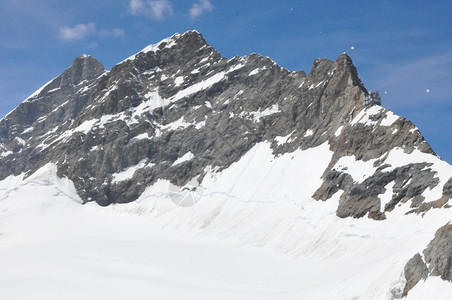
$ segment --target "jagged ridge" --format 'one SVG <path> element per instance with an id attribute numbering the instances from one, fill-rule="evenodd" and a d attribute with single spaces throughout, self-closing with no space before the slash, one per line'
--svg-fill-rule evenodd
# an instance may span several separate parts
<path id="1" fill-rule="evenodd" d="M 194 30 L 181 35 L 177 34 L 149 47 L 105 72 L 101 64 L 88 55 L 75 59 L 71 67 L 41 90 L 39 94 L 27 100 L 3 120 L 1 126 L 3 149 L 17 153 L 14 163 L 6 155 L 1 173 L 2 178 L 8 176 L 12 170 L 14 174 L 35 170 L 49 161 L 58 163 L 60 176 L 68 176 L 75 184 L 84 201 L 94 200 L 103 205 L 115 202 L 134 201 L 143 191 L 144 187 L 163 177 L 180 186 L 197 176 L 201 182 L 205 166 L 226 168 L 260 141 L 272 141 L 275 155 L 317 146 L 327 141 L 335 152 L 331 167 L 343 156 L 355 155 L 356 159 L 365 161 L 379 157 L 396 147 L 402 147 L 408 152 L 418 149 L 423 152 L 434 153 L 431 149 L 411 123 L 401 118 L 389 126 L 348 125 L 363 108 L 362 101 L 367 93 L 349 56 L 343 53 L 335 62 L 317 58 L 308 76 L 303 72 L 289 72 L 268 59 L 255 54 L 240 58 L 225 59 Z M 325 185 L 313 196 L 326 201 L 335 191 L 334 186 L 350 191 L 354 184 L 341 185 L 330 179 L 335 171 L 328 168 L 325 173 Z M 338 213 L 342 216 L 361 216 L 370 211 L 374 217 L 381 218 L 383 212 L 377 212 L 378 200 L 357 212 L 354 198 L 349 194 L 346 199 L 352 202 L 353 212 Z M 153 168 L 141 168 L 130 180 L 115 182 L 114 175 L 144 160 Z M 190 151 L 194 156 L 192 160 L 176 167 L 171 164 Z M 388 111 L 382 110 L 371 116 L 376 122 L 387 117 Z M 278 144 L 274 138 L 290 134 L 290 142 Z M 379 184 L 375 194 L 380 194 L 384 185 Z M 378 179 L 385 182 L 395 180 L 392 174 L 389 179 Z M 340 134 L 335 134 L 340 126 L 344 127 Z M 395 126 L 398 134 L 389 134 Z M 28 142 L 25 146 L 18 139 Z M 425 187 L 434 185 L 429 182 Z"/>

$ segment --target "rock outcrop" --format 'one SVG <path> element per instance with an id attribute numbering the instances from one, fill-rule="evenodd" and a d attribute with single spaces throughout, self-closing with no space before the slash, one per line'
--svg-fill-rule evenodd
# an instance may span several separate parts
<path id="1" fill-rule="evenodd" d="M 406 263 L 404 272 L 407 283 L 404 289 L 403 296 L 406 296 L 411 289 L 422 279 L 426 280 L 428 276 L 440 276 L 443 280 L 452 281 L 452 225 L 449 223 L 438 229 L 433 240 L 429 243 L 427 247 L 423 252 L 423 257 L 418 253 Z"/>

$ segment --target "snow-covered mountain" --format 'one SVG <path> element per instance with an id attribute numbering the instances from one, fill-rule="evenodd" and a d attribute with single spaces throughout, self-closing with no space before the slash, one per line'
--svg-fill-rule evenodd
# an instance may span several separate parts
<path id="1" fill-rule="evenodd" d="M 98 237 L 104 237 L 107 243 L 91 251 L 82 251 L 92 263 L 91 268 L 98 268 L 101 254 L 116 262 L 113 273 L 97 274 L 114 278 L 122 263 L 129 273 L 154 281 L 160 281 L 144 270 L 137 270 L 127 257 L 107 250 L 124 239 L 145 249 L 156 246 L 145 239 L 150 233 L 140 228 L 141 234 L 128 239 L 128 232 L 146 224 L 157 235 L 175 228 L 177 238 L 161 241 L 184 248 L 179 232 L 189 232 L 197 242 L 204 238 L 227 244 L 212 250 L 212 257 L 225 249 L 243 258 L 231 244 L 255 251 L 267 251 L 250 277 L 260 273 L 258 266 L 275 260 L 281 281 L 256 281 L 250 290 L 236 282 L 230 286 L 221 284 L 225 279 L 199 285 L 205 276 L 216 276 L 212 270 L 190 281 L 165 273 L 167 281 L 187 292 L 179 295 L 166 294 L 168 299 L 230 298 L 263 299 L 291 299 L 301 297 L 316 299 L 383 299 L 429 297 L 449 299 L 452 295 L 452 226 L 448 224 L 452 217 L 452 167 L 438 157 L 411 122 L 378 105 L 378 97 L 366 90 L 349 56 L 343 53 L 335 61 L 316 59 L 310 72 L 289 72 L 268 58 L 255 54 L 225 59 L 194 30 L 181 34 L 176 34 L 131 56 L 108 71 L 93 57 L 84 55 L 75 59 L 69 68 L 32 95 L 0 121 L 0 208 L 3 226 L 0 230 L 0 252 L 14 256 L 19 265 L 0 260 L 8 273 L 18 274 L 30 267 L 22 264 L 25 249 L 31 249 L 39 262 L 40 239 L 56 247 L 56 257 L 74 253 L 63 233 L 68 231 L 82 241 L 75 246 L 86 249 Z M 145 289 L 144 294 L 165 300 L 165 284 L 159 284 L 155 295 Z M 23 277 L 17 276 L 4 296 L 21 295 L 15 288 Z M 45 287 L 60 270 L 56 268 L 40 279 Z M 140 286 L 141 282 L 127 278 L 125 288 Z M 286 256 L 295 258 L 294 267 L 287 267 Z M 63 276 L 62 285 L 68 288 L 72 278 Z M 35 231 L 35 222 L 48 231 Z M 241 265 L 236 272 L 252 272 Z M 139 258 L 153 265 L 140 251 Z M 73 264 L 81 258 L 69 262 L 68 268 L 74 271 Z M 47 217 L 55 221 L 55 228 L 48 224 Z M 165 259 L 175 260 L 170 252 Z M 203 289 L 193 288 L 194 281 Z M 285 253 L 284 259 L 274 253 Z M 203 244 L 203 252 L 210 248 Z"/>

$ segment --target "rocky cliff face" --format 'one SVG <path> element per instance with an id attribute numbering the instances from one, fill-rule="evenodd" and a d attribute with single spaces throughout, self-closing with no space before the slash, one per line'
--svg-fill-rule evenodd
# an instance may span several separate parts
<path id="1" fill-rule="evenodd" d="M 406 296 L 409 290 L 413 288 L 421 279 L 425 280 L 429 276 L 440 276 L 443 280 L 452 281 L 452 225 L 449 223 L 438 229 L 433 240 L 428 245 L 424 251 L 422 256 L 418 253 L 413 256 L 407 263 L 405 267 L 405 276 L 407 283 L 404 289 L 403 295 Z"/>
<path id="2" fill-rule="evenodd" d="M 95 58 L 85 55 L 75 59 L 69 68 L 26 100 L 0 121 L 0 179 L 23 173 L 29 175 L 49 162 L 56 163 L 59 177 L 67 177 L 74 182 L 77 192 L 85 202 L 94 201 L 101 205 L 134 201 L 151 185 L 159 179 L 166 179 L 181 187 L 194 180 L 201 186 L 207 169 L 220 171 L 228 168 L 258 143 L 266 141 L 271 144 L 274 156 L 314 147 L 327 143 L 333 155 L 322 176 L 323 182 L 312 196 L 315 200 L 328 201 L 336 192 L 341 194 L 337 213 L 338 217 L 367 217 L 381 221 L 401 203 L 411 202 L 412 213 L 421 213 L 433 208 L 449 207 L 452 176 L 411 122 L 377 105 L 364 107 L 363 100 L 369 94 L 360 79 L 350 57 L 344 53 L 335 60 L 316 59 L 309 73 L 288 71 L 267 58 L 256 54 L 225 59 L 194 30 L 178 34 L 146 48 L 107 71 Z M 411 263 L 421 267 L 409 267 L 409 278 L 423 278 L 426 272 L 418 257 Z M 382 195 L 389 195 L 391 200 L 383 203 Z"/>

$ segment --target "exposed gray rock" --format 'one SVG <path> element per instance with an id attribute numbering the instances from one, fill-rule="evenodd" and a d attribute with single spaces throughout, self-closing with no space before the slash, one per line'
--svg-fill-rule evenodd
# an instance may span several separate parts
<path id="1" fill-rule="evenodd" d="M 425 279 L 429 276 L 440 276 L 443 280 L 452 281 L 452 225 L 449 223 L 438 229 L 433 240 L 428 244 L 427 248 L 423 251 L 424 259 L 422 259 L 421 255 L 418 253 L 411 259 L 406 264 L 404 271 L 407 282 L 404 291 L 403 296 L 406 296 L 409 291 L 422 279 Z"/>
<path id="2" fill-rule="evenodd" d="M 319 200 L 325 201 L 328 199 L 340 190 L 347 190 L 353 185 L 353 181 L 352 177 L 348 174 L 339 172 L 332 170 L 328 170 L 324 175 L 324 180 L 321 187 L 314 193 L 313 198 Z"/>
<path id="3" fill-rule="evenodd" d="M 440 276 L 444 280 L 452 281 L 452 225 L 449 223 L 439 229 L 435 234 L 435 238 L 431 241 L 427 247 L 423 252 L 425 257 L 425 260 L 428 266 L 430 276 Z"/>
<path id="4" fill-rule="evenodd" d="M 395 180 L 396 176 L 393 172 L 384 173 L 378 170 L 372 177 L 368 178 L 361 184 L 352 184 L 341 196 L 336 214 L 340 217 L 347 217 L 351 216 L 357 218 L 362 217 L 368 213 L 370 218 L 379 220 L 387 218 L 381 208 L 381 204 L 378 196 L 386 191 L 384 187 L 391 181 Z"/>
<path id="5" fill-rule="evenodd" d="M 68 129 L 71 124 L 71 120 L 79 114 L 88 101 L 90 96 L 89 90 L 105 71 L 103 66 L 93 57 L 84 55 L 73 60 L 71 66 L 59 76 L 54 79 L 39 92 L 22 103 L 7 116 L 0 121 L 0 140 L 3 151 L 12 151 L 12 154 L 1 159 L 0 179 L 12 174 L 17 175 L 23 172 L 32 171 L 48 161 L 43 158 L 47 154 L 37 147 L 41 141 L 55 137 Z"/>
<path id="6" fill-rule="evenodd" d="M 337 212 L 338 217 L 353 217 L 357 218 L 365 216 L 367 213 L 370 218 L 380 220 L 385 218 L 385 212 L 389 212 L 393 210 L 395 206 L 401 202 L 412 201 L 413 212 L 421 212 L 425 211 L 425 206 L 421 195 L 426 189 L 435 187 L 439 181 L 434 172 L 428 169 L 428 164 L 424 163 L 420 164 L 411 164 L 397 168 L 389 172 L 385 172 L 385 165 L 377 169 L 375 173 L 361 183 L 354 183 L 352 178 L 348 174 L 335 171 L 327 171 L 324 175 L 324 181 L 322 185 L 315 193 L 312 198 L 324 201 L 328 199 L 339 190 L 345 191 L 341 196 Z M 392 200 L 383 207 L 381 205 L 380 195 L 386 192 L 385 186 L 394 180 Z"/>
<path id="7" fill-rule="evenodd" d="M 402 296 L 405 297 L 412 288 L 422 279 L 426 279 L 428 275 L 428 269 L 425 263 L 419 253 L 417 253 L 409 260 L 405 266 L 404 271 L 405 276 L 406 280 L 406 284 Z"/>
<path id="8" fill-rule="evenodd" d="M 445 184 L 443 188 L 443 195 L 449 198 L 450 199 L 452 199 L 452 176 Z"/>
<path id="9" fill-rule="evenodd" d="M 385 211 L 391 211 L 400 201 L 405 202 L 417 196 L 420 196 L 426 189 L 435 187 L 439 182 L 438 178 L 434 178 L 435 174 L 432 170 L 427 168 L 429 165 L 425 163 L 421 164 L 412 164 L 399 168 L 395 169 L 395 184 L 393 188 L 394 193 L 392 199 L 385 207 Z M 418 207 L 420 203 L 413 202 L 411 207 Z"/>

